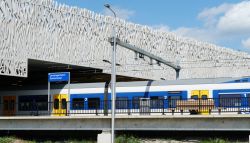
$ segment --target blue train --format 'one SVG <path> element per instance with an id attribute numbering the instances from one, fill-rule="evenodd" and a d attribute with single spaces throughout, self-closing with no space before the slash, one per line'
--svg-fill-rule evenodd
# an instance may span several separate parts
<path id="1" fill-rule="evenodd" d="M 177 102 L 168 102 L 171 101 L 194 99 L 200 99 L 205 100 L 210 98 L 214 98 L 213 104 L 218 107 L 221 106 L 225 107 L 244 106 L 250 105 L 250 78 L 220 78 L 218 79 L 196 79 L 188 80 L 166 81 L 151 81 L 129 82 L 121 82 L 117 83 L 116 106 L 117 109 L 139 109 L 141 105 L 140 100 L 143 99 L 150 99 L 150 109 L 165 108 L 163 109 L 173 108 L 176 106 Z M 11 115 L 27 113 L 34 109 L 33 105 L 36 104 L 36 109 L 40 112 L 47 112 L 51 109 L 52 113 L 63 115 L 66 113 L 73 113 L 78 114 L 82 113 L 82 110 L 102 110 L 105 108 L 110 111 L 111 106 L 108 102 L 111 98 L 110 84 L 104 83 L 90 83 L 86 84 L 71 84 L 70 89 L 70 95 L 68 95 L 68 85 L 52 86 L 51 94 L 49 97 L 47 87 L 39 88 L 25 89 L 25 88 L 13 91 L 0 91 L 0 104 L 1 102 L 0 110 L 3 115 Z M 234 98 L 239 100 L 226 100 L 229 98 Z M 54 105 L 47 105 L 49 101 Z M 241 98 L 245 98 L 246 100 L 240 100 Z"/>

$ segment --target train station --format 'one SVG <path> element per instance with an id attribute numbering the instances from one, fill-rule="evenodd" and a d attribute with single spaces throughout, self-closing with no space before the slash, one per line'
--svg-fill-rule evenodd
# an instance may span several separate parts
<path id="1" fill-rule="evenodd" d="M 205 130 L 210 131 L 214 130 L 223 131 L 235 130 L 240 131 L 250 131 L 250 57 L 249 53 L 234 50 L 193 39 L 179 36 L 173 33 L 154 29 L 150 27 L 129 22 L 115 17 L 98 14 L 86 9 L 78 8 L 60 4 L 52 0 L 9 0 L 0 2 L 0 130 L 110 130 L 111 126 L 110 120 L 114 112 L 117 119 L 115 130 L 162 130 L 169 131 L 176 130 L 201 131 Z M 116 96 L 114 101 L 112 87 L 115 87 Z M 112 104 L 116 107 L 112 113 Z M 117 77 L 112 82 L 112 76 Z"/>

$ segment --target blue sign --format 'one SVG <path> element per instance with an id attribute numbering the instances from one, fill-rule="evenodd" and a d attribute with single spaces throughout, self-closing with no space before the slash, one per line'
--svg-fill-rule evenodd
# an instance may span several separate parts
<path id="1" fill-rule="evenodd" d="M 67 72 L 62 72 L 58 73 L 49 73 L 48 76 L 48 81 L 51 82 L 65 81 L 69 81 L 69 74 L 71 73 Z"/>

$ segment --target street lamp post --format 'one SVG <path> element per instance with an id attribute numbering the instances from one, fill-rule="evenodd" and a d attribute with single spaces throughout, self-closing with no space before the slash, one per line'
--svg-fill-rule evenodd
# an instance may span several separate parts
<path id="1" fill-rule="evenodd" d="M 112 85 L 111 86 L 112 104 L 112 113 L 111 130 L 111 143 L 114 143 L 115 137 L 114 129 L 115 123 L 115 106 L 116 90 L 116 36 L 115 25 L 115 21 L 113 24 L 113 41 L 112 58 L 112 66 L 111 81 Z M 116 15 L 114 11 L 111 8 L 109 4 L 105 4 L 104 6 L 110 10 L 114 15 L 114 16 L 116 20 Z"/>

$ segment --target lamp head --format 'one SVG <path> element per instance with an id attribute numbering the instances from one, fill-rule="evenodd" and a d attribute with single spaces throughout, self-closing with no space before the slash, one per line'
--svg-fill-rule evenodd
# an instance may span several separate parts
<path id="1" fill-rule="evenodd" d="M 110 5 L 108 4 L 103 5 L 107 8 L 110 8 Z"/>

